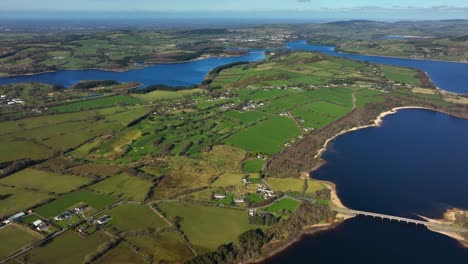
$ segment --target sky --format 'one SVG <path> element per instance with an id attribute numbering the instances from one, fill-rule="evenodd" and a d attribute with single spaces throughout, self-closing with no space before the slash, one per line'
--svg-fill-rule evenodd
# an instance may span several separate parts
<path id="1" fill-rule="evenodd" d="M 169 14 L 180 13 L 203 14 L 224 11 L 233 16 L 237 14 L 256 14 L 276 16 L 282 12 L 285 17 L 297 15 L 302 16 L 314 14 L 321 17 L 332 16 L 348 17 L 352 18 L 379 17 L 390 19 L 409 18 L 419 19 L 428 18 L 468 18 L 468 0 L 450 0 L 446 1 L 436 0 L 384 0 L 380 1 L 364 0 L 0 0 L 0 13 L 23 14 L 34 12 L 95 12 L 156 12 Z"/>

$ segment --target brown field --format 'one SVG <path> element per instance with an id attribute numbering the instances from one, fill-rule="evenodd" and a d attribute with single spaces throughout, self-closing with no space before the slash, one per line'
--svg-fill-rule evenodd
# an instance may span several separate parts
<path id="1" fill-rule="evenodd" d="M 141 256 L 132 251 L 130 248 L 123 243 L 120 243 L 118 246 L 108 252 L 103 256 L 93 263 L 98 264 L 126 264 L 130 263 L 137 264 L 144 264 L 146 263 Z"/>

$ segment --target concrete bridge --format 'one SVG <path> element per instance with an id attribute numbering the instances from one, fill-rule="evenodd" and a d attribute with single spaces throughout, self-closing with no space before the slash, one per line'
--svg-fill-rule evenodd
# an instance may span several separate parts
<path id="1" fill-rule="evenodd" d="M 429 222 L 428 221 L 418 220 L 413 219 L 383 214 L 363 211 L 348 209 L 344 208 L 332 207 L 332 211 L 333 210 L 340 213 L 346 214 L 359 215 L 369 217 L 385 219 L 392 221 L 402 222 L 404 223 L 420 225 L 426 226 L 426 227 L 442 231 L 457 232 L 468 232 L 468 229 L 463 228 L 445 224 Z"/>

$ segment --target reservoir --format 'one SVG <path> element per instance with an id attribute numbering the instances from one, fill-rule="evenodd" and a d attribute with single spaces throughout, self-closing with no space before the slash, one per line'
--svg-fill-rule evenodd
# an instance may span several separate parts
<path id="1" fill-rule="evenodd" d="M 236 57 L 224 57 L 204 59 L 193 61 L 169 64 L 153 64 L 143 68 L 131 70 L 123 72 L 118 72 L 99 70 L 60 70 L 56 72 L 45 73 L 34 75 L 28 75 L 5 77 L 0 77 L 0 84 L 6 84 L 22 82 L 36 82 L 59 85 L 69 87 L 83 80 L 115 80 L 119 82 L 129 82 L 133 81 L 142 83 L 143 87 L 155 84 L 163 84 L 173 86 L 186 86 L 195 85 L 201 83 L 208 72 L 219 66 L 235 62 L 246 61 L 252 62 L 265 59 L 264 50 L 252 50 L 247 55 Z M 459 93 L 468 93 L 468 63 L 462 63 L 396 58 L 350 54 L 336 52 L 334 47 L 330 46 L 310 45 L 305 40 L 287 43 L 287 48 L 295 50 L 300 50 L 313 51 L 335 56 L 375 63 L 414 68 L 421 70 L 427 73 L 435 85 L 444 90 Z"/>
<path id="2" fill-rule="evenodd" d="M 172 86 L 187 86 L 199 84 L 203 81 L 208 72 L 217 67 L 231 63 L 243 61 L 258 61 L 264 59 L 265 55 L 263 50 L 251 50 L 247 55 L 235 57 L 216 57 L 186 62 L 161 64 L 153 64 L 143 68 L 119 72 L 100 70 L 61 70 L 54 72 L 43 73 L 34 75 L 26 75 L 6 77 L 0 77 L 0 85 L 5 84 L 25 82 L 35 82 L 58 85 L 69 87 L 83 80 L 115 80 L 119 82 L 131 82 L 133 81 L 142 83 L 143 87 L 155 84 L 162 84 Z"/>
<path id="3" fill-rule="evenodd" d="M 374 63 L 413 68 L 426 72 L 434 84 L 441 89 L 452 92 L 468 94 L 468 63 L 447 62 L 441 61 L 422 60 L 401 58 L 386 57 L 345 53 L 337 52 L 333 46 L 325 46 L 309 44 L 304 40 L 302 41 L 291 42 L 286 46 L 290 49 L 297 50 L 313 51 L 335 56 Z"/>
<path id="4" fill-rule="evenodd" d="M 323 157 L 328 163 L 310 175 L 314 178 L 335 182 L 341 201 L 349 208 L 418 219 L 418 214 L 438 218 L 448 208 L 468 208 L 467 176 L 468 166 L 466 159 L 468 152 L 468 121 L 428 110 L 408 109 L 385 117 L 382 126 L 354 131 L 339 137 L 331 143 Z M 430 231 L 423 227 L 377 219 L 358 217 L 347 221 L 335 229 L 304 237 L 297 243 L 278 255 L 270 259 L 265 263 L 311 263 L 344 263 L 430 263 L 468 263 L 468 249 L 464 249 L 453 239 Z"/>

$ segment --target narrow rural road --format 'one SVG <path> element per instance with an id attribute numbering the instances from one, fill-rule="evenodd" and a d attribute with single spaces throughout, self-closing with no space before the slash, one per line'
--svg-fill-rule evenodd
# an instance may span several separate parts
<path id="1" fill-rule="evenodd" d="M 356 100 L 357 102 L 356 96 L 356 92 L 354 92 L 352 93 L 352 97 L 353 109 L 352 107 L 353 111 L 356 107 Z"/>

